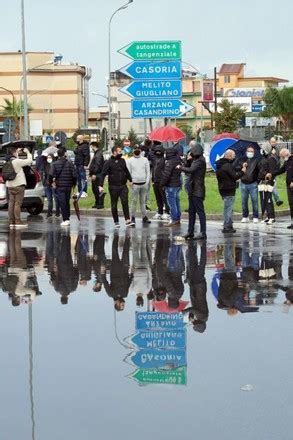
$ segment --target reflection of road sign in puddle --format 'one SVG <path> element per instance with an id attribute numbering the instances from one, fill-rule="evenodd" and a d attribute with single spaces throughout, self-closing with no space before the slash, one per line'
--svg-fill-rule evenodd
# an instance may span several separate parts
<path id="1" fill-rule="evenodd" d="M 138 348 L 143 349 L 181 349 L 186 347 L 186 329 L 180 330 L 154 330 L 152 331 L 148 330 L 139 332 L 127 340 Z"/>
<path id="2" fill-rule="evenodd" d="M 132 363 L 139 368 L 147 369 L 151 368 L 158 369 L 167 369 L 169 370 L 184 366 L 187 364 L 186 355 L 186 350 L 176 350 L 141 350 L 135 353 L 131 353 L 127 356 L 125 360 Z"/>
<path id="3" fill-rule="evenodd" d="M 186 366 L 184 366 L 173 370 L 168 370 L 146 369 L 138 369 L 129 376 L 131 378 L 135 380 L 140 384 L 159 384 L 182 385 L 187 385 L 187 370 Z"/>
<path id="4" fill-rule="evenodd" d="M 183 320 L 183 313 L 173 313 L 151 312 L 136 312 L 136 330 L 143 330 L 166 329 L 180 329 L 184 328 L 185 324 Z"/>

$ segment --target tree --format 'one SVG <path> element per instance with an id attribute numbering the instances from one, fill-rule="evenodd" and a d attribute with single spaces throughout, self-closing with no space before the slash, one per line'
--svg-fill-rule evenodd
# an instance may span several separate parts
<path id="1" fill-rule="evenodd" d="M 186 122 L 184 121 L 176 121 L 176 126 L 185 133 L 187 138 L 195 137 L 191 126 Z"/>
<path id="2" fill-rule="evenodd" d="M 142 140 L 142 139 L 138 137 L 134 129 L 133 130 L 132 126 L 128 133 L 128 139 L 130 142 L 131 147 L 132 147 L 137 144 L 141 144 Z"/>
<path id="3" fill-rule="evenodd" d="M 239 125 L 241 121 L 245 116 L 246 110 L 241 106 L 235 105 L 225 98 L 218 106 L 223 110 L 219 112 L 218 111 L 214 113 L 214 118 L 215 126 L 217 133 L 222 133 L 227 132 L 231 133 L 235 132 Z"/>
<path id="4" fill-rule="evenodd" d="M 2 115 L 11 118 L 15 121 L 16 126 L 15 130 L 15 134 L 16 138 L 19 137 L 20 133 L 20 118 L 23 117 L 23 100 L 19 100 L 19 101 L 14 98 L 10 100 L 6 98 L 4 98 L 4 103 L 6 104 L 2 106 L 3 110 L 2 111 Z M 28 112 L 32 112 L 32 107 L 28 104 Z"/>
<path id="5" fill-rule="evenodd" d="M 285 87 L 281 89 L 277 89 L 271 87 L 266 89 L 264 97 L 264 101 L 267 105 L 263 112 L 259 113 L 261 117 L 279 117 L 286 133 L 289 134 L 290 129 L 292 121 L 293 111 L 293 87 Z"/>

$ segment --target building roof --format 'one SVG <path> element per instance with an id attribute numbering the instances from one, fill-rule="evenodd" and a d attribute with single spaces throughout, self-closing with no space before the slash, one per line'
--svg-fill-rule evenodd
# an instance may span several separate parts
<path id="1" fill-rule="evenodd" d="M 245 77 L 240 79 L 240 80 L 247 81 L 254 81 L 258 80 L 274 82 L 279 83 L 288 83 L 289 81 L 290 80 L 274 77 Z"/>
<path id="2" fill-rule="evenodd" d="M 223 64 L 220 69 L 219 74 L 225 75 L 228 74 L 239 74 L 244 66 L 247 65 L 244 63 L 240 63 L 242 64 Z"/>

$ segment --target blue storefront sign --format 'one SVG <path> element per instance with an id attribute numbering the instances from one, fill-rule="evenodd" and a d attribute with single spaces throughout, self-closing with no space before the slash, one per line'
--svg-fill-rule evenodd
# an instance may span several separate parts
<path id="1" fill-rule="evenodd" d="M 148 99 L 146 100 L 136 100 L 132 101 L 132 118 L 166 118 L 177 118 L 182 116 L 186 113 L 190 111 L 195 107 L 179 99 Z"/>
<path id="2" fill-rule="evenodd" d="M 140 349 L 181 349 L 186 347 L 186 332 L 185 328 L 180 330 L 156 330 L 152 331 L 148 330 L 139 332 L 130 338 L 130 342 Z"/>
<path id="3" fill-rule="evenodd" d="M 267 107 L 266 106 L 265 104 L 252 104 L 252 112 L 255 113 L 259 113 L 263 111 L 265 111 L 263 110 Z"/>
<path id="4" fill-rule="evenodd" d="M 151 62 L 143 61 L 136 61 L 119 70 L 131 78 L 136 80 L 153 79 L 181 79 L 182 73 L 182 67 L 180 61 L 171 61 L 161 62 L 155 61 Z"/>
<path id="5" fill-rule="evenodd" d="M 231 147 L 231 146 L 237 142 L 237 140 L 230 138 L 224 138 L 215 143 L 210 152 L 210 163 L 213 170 L 216 170 L 216 162 L 224 155 L 225 151 Z"/>
<path id="6" fill-rule="evenodd" d="M 174 313 L 152 312 L 136 312 L 136 330 L 138 331 L 142 330 L 167 329 L 182 329 L 186 326 L 183 320 L 183 313 Z"/>
<path id="7" fill-rule="evenodd" d="M 186 350 L 141 350 L 137 352 L 131 353 L 126 359 L 136 366 L 136 367 L 146 369 L 150 368 L 169 369 L 177 368 L 183 366 L 187 364 L 186 354 Z"/>
<path id="8" fill-rule="evenodd" d="M 182 95 L 182 84 L 180 80 L 146 80 L 144 81 L 135 81 L 120 89 L 121 92 L 126 94 L 131 97 L 137 99 L 142 99 L 165 98 L 180 98 Z"/>

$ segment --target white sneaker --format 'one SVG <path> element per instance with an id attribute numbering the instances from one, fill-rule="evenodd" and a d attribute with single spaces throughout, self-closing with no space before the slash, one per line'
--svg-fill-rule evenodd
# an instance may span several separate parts
<path id="1" fill-rule="evenodd" d="M 163 214 L 161 217 L 162 220 L 166 220 L 169 221 L 170 219 L 170 215 L 168 214 Z"/>
<path id="2" fill-rule="evenodd" d="M 68 220 L 61 222 L 60 226 L 70 226 L 70 221 Z"/>
<path id="3" fill-rule="evenodd" d="M 256 223 L 254 224 L 259 223 L 259 219 L 257 218 L 253 218 L 253 223 Z"/>
<path id="4" fill-rule="evenodd" d="M 269 219 L 267 218 L 265 219 L 264 219 L 260 222 L 263 223 L 268 223 Z"/>
<path id="5" fill-rule="evenodd" d="M 241 223 L 249 223 L 249 218 L 245 218 L 243 217 L 241 221 Z"/>
<path id="6" fill-rule="evenodd" d="M 89 195 L 85 192 L 84 191 L 81 195 L 81 198 L 87 198 L 88 196 Z"/>
<path id="7" fill-rule="evenodd" d="M 28 228 L 28 224 L 26 223 L 18 223 L 20 224 L 15 224 L 15 229 L 23 229 Z"/>
<path id="8" fill-rule="evenodd" d="M 163 216 L 157 213 L 153 216 L 153 220 L 161 220 Z"/>
<path id="9" fill-rule="evenodd" d="M 272 218 L 268 220 L 270 221 L 267 222 L 268 225 L 271 225 L 275 223 L 275 219 Z"/>
<path id="10" fill-rule="evenodd" d="M 10 224 L 9 227 L 10 229 L 14 229 L 15 228 L 15 224 Z"/>
<path id="11" fill-rule="evenodd" d="M 115 229 L 119 229 L 120 228 L 120 224 L 119 223 L 115 223 Z"/>

